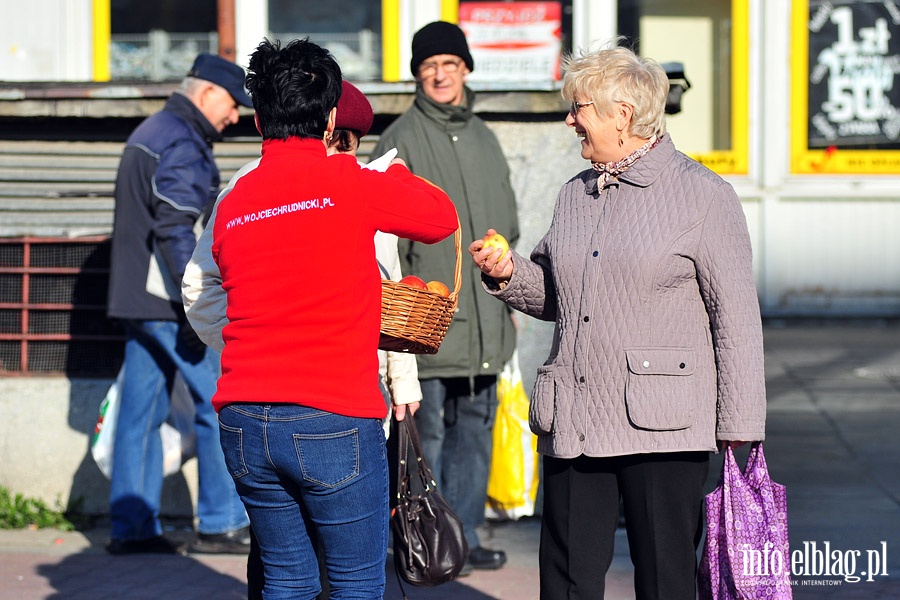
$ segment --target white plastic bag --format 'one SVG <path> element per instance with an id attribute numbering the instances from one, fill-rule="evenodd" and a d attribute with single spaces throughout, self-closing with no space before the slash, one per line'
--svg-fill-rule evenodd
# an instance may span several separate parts
<path id="1" fill-rule="evenodd" d="M 99 469 L 107 478 L 111 478 L 115 427 L 118 415 L 119 397 L 119 391 L 121 387 L 124 369 L 120 369 L 115 381 L 108 391 L 100 405 L 98 418 L 95 427 L 91 445 L 91 453 Z"/>
<path id="2" fill-rule="evenodd" d="M 189 391 L 179 375 L 176 381 L 172 394 L 169 419 L 161 425 L 160 432 L 163 450 L 163 474 L 167 476 L 177 473 L 185 461 L 196 455 L 196 441 L 193 426 L 193 402 Z M 124 370 L 123 366 L 101 404 L 91 444 L 91 453 L 98 467 L 105 477 L 111 478 L 112 470 L 115 434 Z"/>

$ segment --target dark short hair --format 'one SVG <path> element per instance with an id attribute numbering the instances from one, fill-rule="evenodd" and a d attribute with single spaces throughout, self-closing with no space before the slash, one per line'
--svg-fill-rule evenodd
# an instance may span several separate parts
<path id="1" fill-rule="evenodd" d="M 293 40 L 282 48 L 281 42 L 264 39 L 250 57 L 249 68 L 246 84 L 252 98 L 264 139 L 311 138 L 322 138 L 326 128 L 329 111 L 337 105 L 342 89 L 342 76 L 340 68 L 329 51 L 306 39 Z"/>
<path id="2" fill-rule="evenodd" d="M 342 153 L 347 153 L 359 148 L 360 136 L 355 131 L 348 129 L 338 129 L 336 128 L 329 143 L 329 145 L 333 147 L 338 151 Z"/>

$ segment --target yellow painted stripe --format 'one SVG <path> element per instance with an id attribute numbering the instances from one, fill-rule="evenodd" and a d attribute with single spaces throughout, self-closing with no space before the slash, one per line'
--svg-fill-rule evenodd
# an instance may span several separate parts
<path id="1" fill-rule="evenodd" d="M 808 128 L 807 124 L 808 112 L 808 47 L 809 39 L 807 26 L 809 15 L 808 2 L 793 1 L 792 10 L 792 24 L 791 57 L 792 72 L 791 83 L 791 158 L 792 172 L 809 172 L 808 168 L 801 166 L 808 149 Z"/>
<path id="2" fill-rule="evenodd" d="M 93 14 L 93 81 L 110 81 L 110 55 L 111 33 L 111 0 L 93 0 L 92 4 Z"/>
<path id="3" fill-rule="evenodd" d="M 732 0 L 733 35 L 732 49 L 732 150 L 735 154 L 735 174 L 744 174 L 748 173 L 748 160 L 749 146 L 748 142 L 749 122 L 749 82 L 750 76 L 749 61 L 750 49 L 749 34 L 749 0 Z"/>
<path id="4" fill-rule="evenodd" d="M 401 0 L 382 0 L 382 79 L 387 82 L 393 82 L 400 81 L 400 22 Z"/>
<path id="5" fill-rule="evenodd" d="M 459 19 L 459 0 L 441 0 L 441 20 L 453 23 L 458 23 Z"/>

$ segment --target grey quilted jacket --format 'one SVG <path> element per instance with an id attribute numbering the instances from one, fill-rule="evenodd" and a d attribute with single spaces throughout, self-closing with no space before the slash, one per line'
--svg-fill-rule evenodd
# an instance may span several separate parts
<path id="1" fill-rule="evenodd" d="M 513 275 L 502 291 L 485 279 L 485 288 L 518 311 L 556 324 L 550 356 L 538 370 L 530 408 L 530 427 L 538 436 L 539 452 L 563 458 L 715 449 L 716 440 L 763 440 L 765 425 L 765 389 L 761 319 L 752 272 L 750 240 L 742 208 L 733 188 L 719 176 L 677 151 L 667 134 L 654 149 L 601 191 L 597 189 L 597 173 L 588 169 L 567 182 L 559 193 L 550 229 L 532 252 L 530 261 L 515 253 Z"/>

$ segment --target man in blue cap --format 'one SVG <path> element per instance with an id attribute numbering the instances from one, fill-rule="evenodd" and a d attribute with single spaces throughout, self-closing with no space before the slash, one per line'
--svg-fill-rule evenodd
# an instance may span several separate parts
<path id="1" fill-rule="evenodd" d="M 253 106 L 244 88 L 245 71 L 238 65 L 213 54 L 200 54 L 178 90 L 170 96 L 162 110 L 144 120 L 127 139 L 117 174 L 108 305 L 108 317 L 121 321 L 126 333 L 124 372 L 114 446 L 110 496 L 111 536 L 107 549 L 111 554 L 159 553 L 185 553 L 185 548 L 163 536 L 159 516 L 163 472 L 160 427 L 169 414 L 170 396 L 176 373 L 180 373 L 194 400 L 199 480 L 198 507 L 198 534 L 191 551 L 209 553 L 243 553 L 249 551 L 249 521 L 224 462 L 219 440 L 217 417 L 210 402 L 219 374 L 219 356 L 199 341 L 184 316 L 180 293 L 182 274 L 196 244 L 195 227 L 215 200 L 221 182 L 212 149 L 226 127 L 239 121 L 238 106 Z"/>

